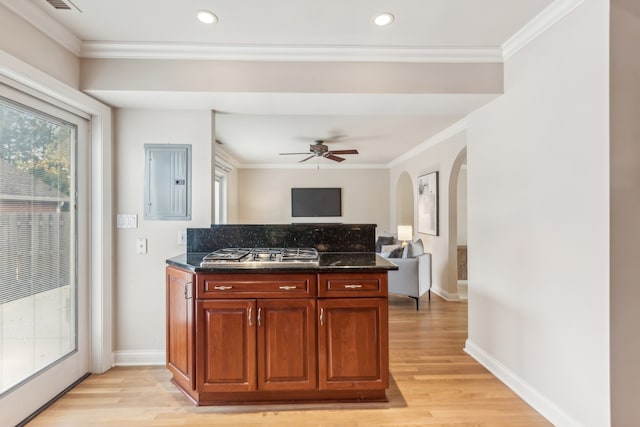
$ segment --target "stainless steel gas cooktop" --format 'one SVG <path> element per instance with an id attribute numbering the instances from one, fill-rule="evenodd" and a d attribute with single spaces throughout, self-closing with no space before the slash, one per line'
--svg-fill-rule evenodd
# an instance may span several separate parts
<path id="1" fill-rule="evenodd" d="M 319 254 L 315 248 L 223 248 L 215 251 L 205 256 L 200 265 L 202 267 L 225 266 L 255 266 L 257 267 L 271 265 L 278 266 L 282 265 L 301 266 L 309 265 L 314 266 L 318 265 Z"/>

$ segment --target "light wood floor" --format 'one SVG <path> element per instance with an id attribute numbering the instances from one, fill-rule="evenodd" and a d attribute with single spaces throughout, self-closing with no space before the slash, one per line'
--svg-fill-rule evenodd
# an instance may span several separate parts
<path id="1" fill-rule="evenodd" d="M 196 407 L 169 383 L 169 373 L 162 367 L 117 367 L 104 374 L 91 376 L 29 423 L 29 427 L 46 426 L 230 426 L 239 427 L 263 425 L 282 427 L 315 426 L 321 427 L 354 426 L 464 426 L 518 427 L 551 426 L 548 422 L 462 350 L 467 334 L 467 302 L 447 302 L 433 295 L 430 303 L 425 299 L 420 312 L 416 312 L 414 300 L 392 295 L 389 306 L 391 387 L 388 391 L 389 403 L 302 405 L 245 406 L 227 407 Z"/>

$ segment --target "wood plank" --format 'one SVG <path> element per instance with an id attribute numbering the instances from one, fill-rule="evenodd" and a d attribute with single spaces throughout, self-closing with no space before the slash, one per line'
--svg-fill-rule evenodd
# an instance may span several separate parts
<path id="1" fill-rule="evenodd" d="M 424 298 L 417 313 L 413 299 L 395 296 L 389 298 L 390 386 L 387 392 L 389 403 L 368 403 L 256 405 L 196 407 L 170 382 L 170 373 L 163 367 L 117 367 L 102 375 L 92 375 L 32 421 L 28 426 L 122 426 L 232 426 L 236 427 L 261 426 L 295 427 L 321 425 L 327 427 L 350 426 L 445 426 L 528 427 L 552 425 L 463 351 L 467 330 L 467 302 L 447 302 L 432 294 L 431 302 Z"/>

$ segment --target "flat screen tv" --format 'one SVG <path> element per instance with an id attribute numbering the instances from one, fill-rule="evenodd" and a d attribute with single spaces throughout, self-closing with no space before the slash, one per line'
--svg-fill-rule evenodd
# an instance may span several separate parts
<path id="1" fill-rule="evenodd" d="M 292 217 L 335 217 L 342 216 L 341 209 L 341 188 L 291 188 L 291 195 Z"/>

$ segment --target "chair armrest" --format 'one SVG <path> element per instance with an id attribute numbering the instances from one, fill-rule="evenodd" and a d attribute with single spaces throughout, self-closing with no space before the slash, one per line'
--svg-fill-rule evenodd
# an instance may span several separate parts
<path id="1" fill-rule="evenodd" d="M 431 288 L 432 280 L 432 276 L 431 253 L 425 253 L 417 257 L 418 261 L 418 266 L 419 288 L 419 295 L 422 295 L 427 292 Z"/>
<path id="2" fill-rule="evenodd" d="M 415 258 L 394 258 L 388 260 L 398 266 L 399 270 L 390 270 L 388 273 L 388 283 L 389 293 L 405 295 L 414 297 L 418 297 L 419 286 L 418 284 L 419 270 L 418 272 L 419 261 Z"/>

